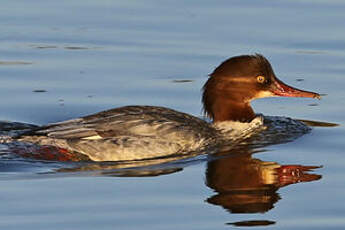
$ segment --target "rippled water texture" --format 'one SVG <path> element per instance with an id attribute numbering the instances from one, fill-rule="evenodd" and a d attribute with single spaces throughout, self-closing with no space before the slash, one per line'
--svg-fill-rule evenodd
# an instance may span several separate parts
<path id="1" fill-rule="evenodd" d="M 22 1 L 2 0 L 0 10 L 0 120 L 40 125 L 64 120 L 124 105 L 160 105 L 201 117 L 200 90 L 208 75 L 219 63 L 231 56 L 256 52 L 265 55 L 271 62 L 277 76 L 285 82 L 296 87 L 318 92 L 324 95 L 322 100 L 295 98 L 269 98 L 256 101 L 252 104 L 256 111 L 265 115 L 284 116 L 302 120 L 312 126 L 312 131 L 300 137 L 278 141 L 241 144 L 228 151 L 212 155 L 198 153 L 178 158 L 167 158 L 136 162 L 106 162 L 102 163 L 80 162 L 57 162 L 13 157 L 1 144 L 0 177 L 0 229 L 223 229 L 259 226 L 263 229 L 345 229 L 344 191 L 344 132 L 345 36 L 345 3 L 339 0 L 329 1 L 310 0 L 294 1 L 251 1 L 247 0 L 229 1 L 94 1 L 84 0 L 66 1 Z"/>

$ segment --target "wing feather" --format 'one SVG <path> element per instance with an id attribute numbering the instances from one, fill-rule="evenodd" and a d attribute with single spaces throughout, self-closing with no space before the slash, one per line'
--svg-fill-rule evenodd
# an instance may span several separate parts
<path id="1" fill-rule="evenodd" d="M 162 107 L 144 106 L 127 106 L 124 107 L 113 109 L 76 119 L 50 124 L 39 129 L 33 134 L 40 135 L 46 135 L 53 138 L 68 139 L 87 139 L 95 136 L 99 136 L 104 138 L 120 136 L 159 136 L 162 138 L 171 136 L 174 130 L 186 131 L 185 133 L 189 135 L 198 135 L 198 132 L 193 132 L 192 128 L 197 128 L 202 129 L 205 127 L 210 131 L 212 130 L 206 122 L 193 116 Z"/>

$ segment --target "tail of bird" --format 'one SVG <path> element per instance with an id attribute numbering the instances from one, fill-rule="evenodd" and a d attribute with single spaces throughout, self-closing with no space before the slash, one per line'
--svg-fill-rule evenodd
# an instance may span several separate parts
<path id="1" fill-rule="evenodd" d="M 37 128 L 38 128 L 38 126 L 31 124 L 17 122 L 1 121 L 0 122 L 0 144 L 4 144 L 9 143 L 15 140 L 16 138 L 24 133 L 28 132 Z"/>

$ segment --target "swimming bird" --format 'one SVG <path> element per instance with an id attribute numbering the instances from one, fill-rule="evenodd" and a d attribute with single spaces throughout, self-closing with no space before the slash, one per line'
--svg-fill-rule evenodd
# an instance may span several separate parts
<path id="1" fill-rule="evenodd" d="M 40 151 L 45 148 L 49 151 L 53 148 L 59 149 L 59 153 L 70 154 L 68 160 L 78 159 L 86 159 L 94 161 L 122 161 L 148 159 L 186 153 L 217 145 L 222 141 L 231 141 L 245 137 L 252 131 L 264 126 L 262 116 L 257 116 L 250 105 L 251 101 L 258 98 L 282 96 L 287 97 L 299 97 L 320 98 L 319 94 L 294 88 L 287 85 L 277 78 L 269 62 L 263 55 L 257 54 L 253 55 L 244 55 L 232 57 L 224 61 L 211 73 L 202 90 L 202 101 L 205 115 L 210 118 L 210 122 L 188 114 L 164 107 L 152 106 L 128 106 L 112 109 L 76 119 L 45 125 L 13 137 L 11 141 L 33 144 L 29 151 Z"/>

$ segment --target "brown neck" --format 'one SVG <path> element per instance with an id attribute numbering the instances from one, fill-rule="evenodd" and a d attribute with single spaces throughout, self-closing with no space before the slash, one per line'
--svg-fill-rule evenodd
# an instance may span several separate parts
<path id="1" fill-rule="evenodd" d="M 255 118 L 255 114 L 249 103 L 248 90 L 240 87 L 232 82 L 228 82 L 227 79 L 211 76 L 205 84 L 203 88 L 203 94 L 202 99 L 204 110 L 206 115 L 213 119 L 213 122 L 228 121 L 234 121 L 249 122 Z"/>
<path id="2" fill-rule="evenodd" d="M 213 118 L 213 122 L 228 121 L 234 121 L 249 122 L 255 118 L 255 114 L 249 103 L 239 103 L 231 100 L 227 100 L 225 101 L 217 102 L 216 100 L 214 104 L 213 103 L 212 110 Z"/>

